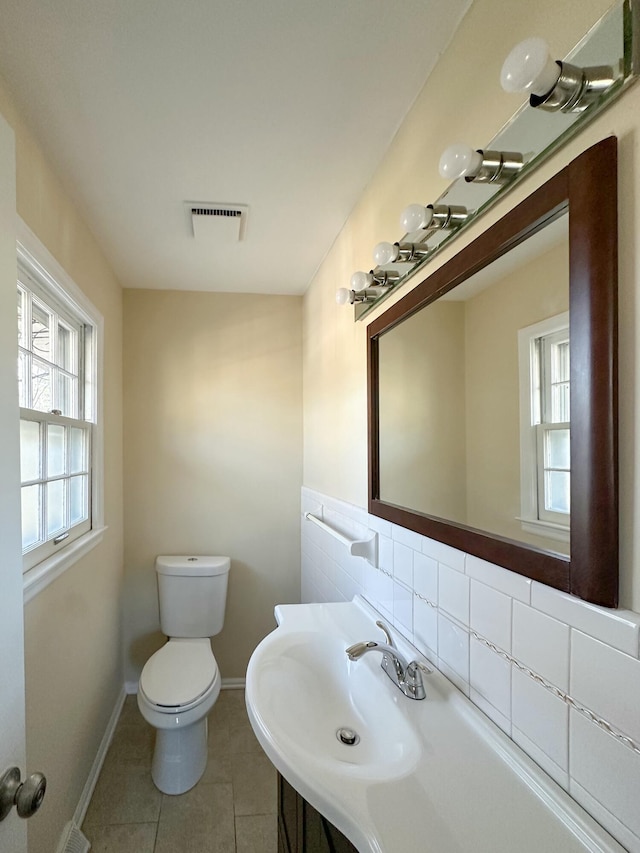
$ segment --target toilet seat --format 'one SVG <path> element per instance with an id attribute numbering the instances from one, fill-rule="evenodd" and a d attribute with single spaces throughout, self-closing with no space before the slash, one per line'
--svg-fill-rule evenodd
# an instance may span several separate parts
<path id="1" fill-rule="evenodd" d="M 172 639 L 150 657 L 144 667 L 140 679 L 139 687 L 146 699 L 161 713 L 174 713 L 187 711 L 200 703 L 211 689 L 218 673 L 218 667 L 211 649 L 209 638 L 203 639 Z"/>

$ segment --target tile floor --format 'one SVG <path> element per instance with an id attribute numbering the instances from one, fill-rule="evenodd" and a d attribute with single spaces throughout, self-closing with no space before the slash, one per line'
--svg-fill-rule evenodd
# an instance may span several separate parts
<path id="1" fill-rule="evenodd" d="M 180 796 L 165 796 L 153 786 L 150 773 L 154 731 L 141 717 L 134 697 L 128 695 L 81 830 L 90 842 L 92 853 L 277 853 L 276 773 L 254 736 L 247 717 L 243 690 L 222 690 L 209 719 L 209 757 L 204 776 L 194 788 Z"/>

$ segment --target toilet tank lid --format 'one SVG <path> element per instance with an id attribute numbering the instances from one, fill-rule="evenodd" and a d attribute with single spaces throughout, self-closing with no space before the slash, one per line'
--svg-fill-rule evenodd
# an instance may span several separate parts
<path id="1" fill-rule="evenodd" d="M 230 568 L 230 558 L 226 556 L 196 556 L 182 555 L 180 556 L 157 556 L 156 561 L 156 570 L 158 574 L 195 577 L 202 576 L 214 576 L 228 573 Z"/>

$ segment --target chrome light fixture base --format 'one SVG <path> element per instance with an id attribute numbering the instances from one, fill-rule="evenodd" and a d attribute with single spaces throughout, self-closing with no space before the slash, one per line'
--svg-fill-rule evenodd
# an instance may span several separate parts
<path id="1" fill-rule="evenodd" d="M 399 280 L 401 276 L 399 272 L 394 270 L 388 270 L 376 269 L 371 271 L 375 285 L 382 288 L 392 288 Z"/>
<path id="2" fill-rule="evenodd" d="M 524 164 L 524 159 L 521 153 L 516 152 L 487 150 L 477 149 L 482 158 L 482 163 L 477 173 L 472 175 L 468 175 L 464 177 L 465 182 L 502 184 L 507 183 L 521 170 Z"/>
<path id="3" fill-rule="evenodd" d="M 392 288 L 400 279 L 400 273 L 394 270 L 388 270 L 376 269 L 366 273 L 359 271 L 352 276 L 351 282 L 352 288 L 339 288 L 336 294 L 336 302 L 340 305 L 362 303 L 366 304 L 374 302 L 388 289 Z"/>
<path id="4" fill-rule="evenodd" d="M 566 62 L 557 61 L 561 71 L 557 82 L 550 92 L 543 96 L 531 94 L 529 100 L 531 107 L 553 112 L 557 111 L 573 113 L 579 113 L 585 110 L 612 87 L 617 79 L 613 69 L 609 66 L 597 66 L 581 68 Z"/>
<path id="5" fill-rule="evenodd" d="M 466 207 L 455 205 L 450 206 L 437 204 L 428 206 L 433 208 L 433 216 L 431 224 L 428 230 L 451 229 L 458 227 L 468 220 L 470 214 Z"/>

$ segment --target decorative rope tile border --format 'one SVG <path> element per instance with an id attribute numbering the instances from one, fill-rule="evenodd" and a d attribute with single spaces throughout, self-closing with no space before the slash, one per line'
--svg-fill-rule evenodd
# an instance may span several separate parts
<path id="1" fill-rule="evenodd" d="M 630 737 L 621 732 L 609 722 L 578 702 L 572 697 L 534 671 L 527 667 L 518 660 L 490 641 L 470 628 L 469 633 L 479 642 L 500 656 L 567 705 L 585 717 L 627 748 L 640 755 L 640 746 Z M 439 606 L 413 589 L 413 596 L 426 604 L 437 611 Z M 376 567 L 379 572 L 392 579 L 393 574 L 380 567 Z"/>
<path id="2" fill-rule="evenodd" d="M 428 605 L 430 607 L 437 610 L 438 606 L 427 598 L 422 595 L 414 590 L 413 594 L 417 598 Z"/>
<path id="3" fill-rule="evenodd" d="M 585 717 L 619 742 L 640 756 L 640 746 L 630 737 L 621 732 L 609 722 L 578 702 L 572 697 L 534 671 L 527 667 L 518 660 L 474 630 L 469 628 L 469 633 L 479 642 L 500 656 L 567 705 Z M 414 596 L 434 609 L 439 609 L 436 604 L 415 591 Z"/>
<path id="4" fill-rule="evenodd" d="M 515 658 L 470 628 L 471 636 L 510 663 L 523 673 L 539 684 L 570 707 L 584 716 L 618 741 L 640 756 L 640 746 L 631 738 L 619 731 L 609 722 L 578 702 L 572 697 L 523 664 Z"/>

